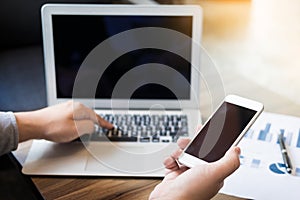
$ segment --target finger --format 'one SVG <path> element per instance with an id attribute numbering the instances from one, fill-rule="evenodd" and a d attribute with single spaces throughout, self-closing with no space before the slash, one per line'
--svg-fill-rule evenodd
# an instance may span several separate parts
<path id="1" fill-rule="evenodd" d="M 91 109 L 80 103 L 76 102 L 73 104 L 74 110 L 74 119 L 76 120 L 80 120 L 89 119 L 93 121 L 93 122 L 97 124 L 99 123 L 100 126 L 108 129 L 112 129 L 113 127 L 113 125 L 102 118 Z"/>
<path id="2" fill-rule="evenodd" d="M 233 173 L 240 165 L 239 154 L 240 156 L 240 149 L 239 147 L 236 147 L 229 149 L 225 155 L 224 156 L 224 157 L 217 161 L 213 163 L 212 164 L 212 165 L 217 176 L 222 180 L 224 179 Z"/>
<path id="3" fill-rule="evenodd" d="M 94 132 L 95 131 L 94 122 L 90 120 L 75 120 L 75 123 L 78 135 L 80 136 L 86 134 L 90 134 Z"/>
<path id="4" fill-rule="evenodd" d="M 182 153 L 182 149 L 178 149 L 172 153 L 169 157 L 164 160 L 164 164 L 167 169 L 175 170 L 179 168 L 179 166 L 177 162 L 177 160 Z"/>
<path id="5" fill-rule="evenodd" d="M 105 120 L 98 115 L 97 116 L 97 121 L 101 127 L 103 127 L 108 129 L 112 129 L 114 127 L 113 124 L 112 124 L 109 122 Z"/>
<path id="6" fill-rule="evenodd" d="M 174 160 L 177 160 L 182 153 L 184 151 L 182 149 L 178 149 L 172 153 L 171 156 Z"/>
<path id="7" fill-rule="evenodd" d="M 180 166 L 178 169 L 172 170 L 167 169 L 165 173 L 165 177 L 163 181 L 173 180 L 175 178 L 189 169 L 188 167 L 184 166 Z"/>
<path id="8" fill-rule="evenodd" d="M 177 146 L 178 145 L 180 149 L 184 149 L 188 144 L 190 141 L 190 139 L 188 138 L 179 138 L 177 142 Z"/>
<path id="9" fill-rule="evenodd" d="M 202 126 L 203 125 L 198 125 L 197 128 L 197 132 L 199 132 L 201 130 Z"/>
<path id="10" fill-rule="evenodd" d="M 164 163 L 165 168 L 171 170 L 178 170 L 179 168 L 179 166 L 175 159 L 173 157 L 169 157 L 165 159 L 163 163 Z"/>

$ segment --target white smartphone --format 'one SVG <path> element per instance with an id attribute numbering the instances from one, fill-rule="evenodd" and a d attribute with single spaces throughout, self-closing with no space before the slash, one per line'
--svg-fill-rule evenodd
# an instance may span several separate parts
<path id="1" fill-rule="evenodd" d="M 261 113 L 263 110 L 263 104 L 255 101 L 234 95 L 228 95 L 213 114 L 209 118 L 201 128 L 199 132 L 191 141 L 180 156 L 178 161 L 186 166 L 193 167 L 205 162 L 213 162 L 220 159 L 231 146 L 236 146 L 250 127 Z"/>

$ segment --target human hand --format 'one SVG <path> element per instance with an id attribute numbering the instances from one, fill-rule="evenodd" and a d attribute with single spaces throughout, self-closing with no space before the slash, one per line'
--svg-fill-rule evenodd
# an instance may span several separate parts
<path id="1" fill-rule="evenodd" d="M 56 142 L 68 142 L 73 140 L 84 134 L 94 133 L 94 124 L 98 124 L 103 127 L 110 129 L 113 128 L 113 125 L 103 119 L 92 110 L 89 108 L 78 102 L 69 101 L 64 103 L 59 104 L 35 111 L 15 113 L 16 118 L 19 131 L 19 142 L 21 142 L 30 139 L 44 139 Z"/>
<path id="2" fill-rule="evenodd" d="M 190 140 L 188 139 L 181 139 L 177 141 L 180 148 L 164 161 L 164 164 L 167 170 L 167 174 L 166 175 L 161 183 L 157 185 L 150 195 L 149 199 L 168 199 L 172 200 L 181 199 L 191 200 L 195 199 L 199 200 L 210 199 L 217 194 L 222 187 L 224 182 L 224 179 L 234 172 L 238 168 L 240 164 L 239 157 L 240 151 L 240 147 L 235 147 L 228 150 L 224 157 L 219 160 L 215 162 L 203 164 L 194 167 L 190 169 L 177 163 L 177 160 L 181 153 L 184 148 L 186 147 Z"/>

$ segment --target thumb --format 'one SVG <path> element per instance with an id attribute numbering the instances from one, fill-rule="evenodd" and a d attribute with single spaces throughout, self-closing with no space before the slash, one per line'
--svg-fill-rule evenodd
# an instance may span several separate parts
<path id="1" fill-rule="evenodd" d="M 239 147 L 232 147 L 234 148 L 230 148 L 223 157 L 219 160 L 213 163 L 212 164 L 212 168 L 214 169 L 214 173 L 215 173 L 218 178 L 219 176 L 220 181 L 222 181 L 227 177 L 233 173 L 233 172 L 239 168 L 240 164 L 239 156 L 241 151 Z"/>

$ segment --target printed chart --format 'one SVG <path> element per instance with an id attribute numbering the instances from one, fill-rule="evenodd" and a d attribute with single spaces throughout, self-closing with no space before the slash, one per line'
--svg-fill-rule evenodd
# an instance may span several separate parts
<path id="1" fill-rule="evenodd" d="M 300 199 L 300 195 L 298 191 L 300 187 L 300 118 L 289 116 L 270 113 L 262 113 L 262 114 L 249 130 L 239 144 L 242 152 L 240 158 L 241 166 L 233 175 L 226 179 L 224 187 L 221 191 L 222 193 L 234 195 L 247 198 L 260 199 Z M 292 174 L 288 174 L 284 165 L 278 140 L 278 134 L 283 134 L 285 142 L 292 160 L 293 170 Z M 257 188 L 265 188 L 262 190 Z"/>
<path id="2" fill-rule="evenodd" d="M 246 133 L 240 146 L 243 147 L 243 144 L 250 143 L 249 145 L 253 145 L 253 147 L 249 148 L 248 154 L 251 149 L 250 155 L 253 155 L 255 151 L 259 150 L 261 145 L 269 146 L 273 148 L 272 152 L 277 152 L 276 148 L 279 150 L 278 134 L 284 134 L 284 139 L 286 144 L 289 149 L 289 153 L 293 155 L 294 172 L 293 176 L 300 176 L 300 166 L 295 165 L 298 164 L 296 158 L 300 158 L 299 156 L 300 150 L 300 119 L 296 118 L 278 115 L 266 113 L 264 113 L 257 123 L 253 125 L 251 129 Z M 277 163 L 271 163 L 268 169 L 275 173 L 282 174 L 286 173 L 285 167 L 281 160 Z M 264 161 L 258 158 L 251 158 L 250 167 L 255 168 L 259 168 L 263 162 Z M 248 158 L 243 154 L 240 156 L 242 165 L 249 164 Z M 288 123 L 288 125 L 284 119 L 280 122 L 275 123 L 269 122 L 278 119 L 275 117 L 279 117 L 287 118 Z M 292 118 L 296 123 L 291 125 L 291 121 L 288 118 Z M 258 153 L 264 154 L 269 151 L 264 151 Z M 268 122 L 262 121 L 264 119 Z M 266 149 L 262 147 L 263 150 Z M 255 148 L 253 148 L 255 144 Z"/>

